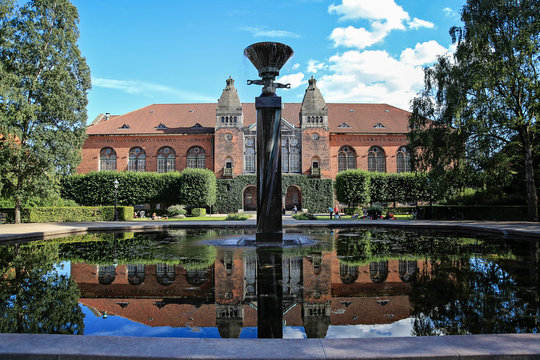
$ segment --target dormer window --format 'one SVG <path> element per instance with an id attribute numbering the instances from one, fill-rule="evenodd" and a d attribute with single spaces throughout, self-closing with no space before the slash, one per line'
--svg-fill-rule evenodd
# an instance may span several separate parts
<path id="1" fill-rule="evenodd" d="M 337 127 L 339 128 L 350 128 L 350 127 L 347 123 L 343 122 L 342 124 Z"/>
<path id="2" fill-rule="evenodd" d="M 121 127 L 118 128 L 120 129 L 130 129 L 130 126 L 129 125 L 124 123 Z"/>
<path id="3" fill-rule="evenodd" d="M 379 122 L 377 123 L 372 127 L 377 128 L 385 128 L 385 126 L 381 123 Z"/>
<path id="4" fill-rule="evenodd" d="M 191 127 L 193 128 L 202 128 L 203 127 L 200 123 L 196 123 L 196 124 Z"/>
<path id="5" fill-rule="evenodd" d="M 154 129 L 161 130 L 165 130 L 169 128 L 162 123 L 161 123 Z"/>

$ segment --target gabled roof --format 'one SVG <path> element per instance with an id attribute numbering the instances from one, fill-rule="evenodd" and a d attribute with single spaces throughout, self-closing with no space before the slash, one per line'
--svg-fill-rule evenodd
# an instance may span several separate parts
<path id="1" fill-rule="evenodd" d="M 111 115 L 107 120 L 105 116 L 97 117 L 87 129 L 87 134 L 92 135 L 157 134 L 176 134 L 213 133 L 216 120 L 216 103 L 196 103 L 194 104 L 153 104 L 123 115 Z M 408 118 L 411 113 L 386 104 L 332 103 L 327 103 L 329 129 L 331 133 L 364 133 L 371 134 L 408 133 Z M 285 103 L 282 109 L 282 118 L 296 127 L 300 127 L 299 116 L 302 103 Z M 256 123 L 256 111 L 254 103 L 243 103 L 244 127 Z M 168 129 L 158 129 L 159 124 L 165 125 Z M 129 128 L 120 129 L 125 123 Z M 344 123 L 350 127 L 339 127 Z M 375 127 L 379 123 L 384 127 Z M 198 123 L 201 127 L 195 127 Z"/>

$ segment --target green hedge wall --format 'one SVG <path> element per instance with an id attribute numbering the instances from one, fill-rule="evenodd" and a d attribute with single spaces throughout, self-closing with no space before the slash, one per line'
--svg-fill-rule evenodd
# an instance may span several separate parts
<path id="1" fill-rule="evenodd" d="M 215 201 L 216 188 L 215 181 L 215 176 L 212 171 L 204 169 L 186 169 L 181 172 L 158 173 L 148 172 L 125 172 L 109 171 L 91 172 L 87 174 L 80 174 L 64 177 L 61 181 L 61 197 L 75 201 L 79 204 L 88 206 L 107 205 L 114 205 L 115 196 L 113 183 L 117 179 L 119 183 L 118 192 L 118 205 L 154 204 L 158 203 L 173 204 L 179 204 L 198 207 L 212 205 Z"/>
<path id="2" fill-rule="evenodd" d="M 114 206 L 90 207 L 80 206 L 82 207 L 45 207 L 23 208 L 21 211 L 21 216 L 22 222 L 29 223 L 52 222 L 82 222 L 105 221 L 110 221 L 114 220 Z M 133 207 L 127 206 L 118 206 L 117 209 L 119 216 L 119 220 L 124 221 L 132 220 L 134 211 Z M 14 209 L 0 209 L 0 213 L 7 213 L 6 222 L 14 222 Z"/>
<path id="3" fill-rule="evenodd" d="M 365 203 L 370 201 L 370 175 L 367 171 L 356 169 L 352 169 L 337 173 L 335 184 L 336 196 L 340 202 L 352 205 Z"/>
<path id="4" fill-rule="evenodd" d="M 301 189 L 302 199 L 302 207 L 312 213 L 317 212 L 326 212 L 327 207 L 333 205 L 333 181 L 330 179 L 322 179 L 312 178 L 302 175 L 282 175 L 282 193 L 285 194 L 289 186 L 297 186 Z M 256 186 L 256 175 L 243 175 L 230 179 L 217 179 L 217 196 L 215 210 L 216 213 L 234 213 L 243 208 L 242 207 L 243 192 L 248 185 Z"/>

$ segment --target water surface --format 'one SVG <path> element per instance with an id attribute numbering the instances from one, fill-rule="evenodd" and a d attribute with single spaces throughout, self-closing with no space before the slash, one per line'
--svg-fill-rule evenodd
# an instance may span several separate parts
<path id="1" fill-rule="evenodd" d="M 538 332 L 540 314 L 539 279 L 539 242 L 516 241 L 440 233 L 371 229 L 318 230 L 301 234 L 314 240 L 307 246 L 280 249 L 226 246 L 230 239 L 247 236 L 242 230 L 176 231 L 159 232 L 90 234 L 0 247 L 0 332 L 18 332 L 129 336 L 203 337 L 245 338 L 252 337 L 319 338 L 444 335 Z"/>

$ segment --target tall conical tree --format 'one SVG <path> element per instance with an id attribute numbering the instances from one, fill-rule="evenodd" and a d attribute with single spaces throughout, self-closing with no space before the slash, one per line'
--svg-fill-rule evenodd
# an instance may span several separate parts
<path id="1" fill-rule="evenodd" d="M 4 170 L 2 195 L 14 197 L 15 203 L 15 220 L 20 223 L 20 208 L 27 197 L 38 193 L 42 195 L 55 190 L 55 174 L 67 174 L 74 170 L 80 160 L 80 150 L 85 138 L 87 93 L 91 86 L 89 68 L 78 47 L 78 11 L 68 0 L 30 0 L 19 6 L 14 6 L 12 1 L 3 1 L 0 7 L 1 42 L 0 51 L 0 134 L 4 134 L 4 141 L 0 142 L 0 157 L 8 168 Z"/>

